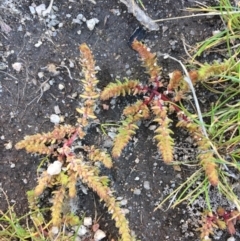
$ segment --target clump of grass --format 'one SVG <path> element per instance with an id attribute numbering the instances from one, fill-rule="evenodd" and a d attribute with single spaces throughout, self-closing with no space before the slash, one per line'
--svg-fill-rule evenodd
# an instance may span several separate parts
<path id="1" fill-rule="evenodd" d="M 226 69 L 221 73 L 216 72 L 202 83 L 206 88 L 206 92 L 210 92 L 217 97 L 217 101 L 211 104 L 203 115 L 207 135 L 218 166 L 218 174 L 219 180 L 217 186 L 213 188 L 205 176 L 202 168 L 197 168 L 195 172 L 163 201 L 157 208 L 162 208 L 165 202 L 170 200 L 169 207 L 175 207 L 184 201 L 190 204 L 197 200 L 200 195 L 205 197 L 206 209 L 203 214 L 202 226 L 205 228 L 198 228 L 201 232 L 201 240 L 210 240 L 208 236 L 212 234 L 214 229 L 219 228 L 224 229 L 227 227 L 228 231 L 233 235 L 235 231 L 234 227 L 229 230 L 228 225 L 220 225 L 215 224 L 209 225 L 209 220 L 214 222 L 222 218 L 217 214 L 213 214 L 212 206 L 211 193 L 213 189 L 218 191 L 221 194 L 235 206 L 237 214 L 232 219 L 237 220 L 240 212 L 240 202 L 239 197 L 234 188 L 238 183 L 240 172 L 240 108 L 239 100 L 240 94 L 240 47 L 239 43 L 240 29 L 240 15 L 239 8 L 232 5 L 229 0 L 220 0 L 219 6 L 213 7 L 201 6 L 201 9 L 187 9 L 193 11 L 200 11 L 212 13 L 219 13 L 223 22 L 224 29 L 200 43 L 193 49 L 191 53 L 193 57 L 190 64 L 197 69 L 202 68 L 205 64 L 201 64 L 197 59 L 205 53 L 209 54 L 213 52 L 224 58 L 223 62 L 228 63 Z M 198 166 L 199 165 L 195 162 L 186 164 Z M 196 125 L 201 121 L 195 120 Z M 208 225 L 210 230 L 205 230 Z M 183 110 L 188 111 L 182 106 Z"/>
<path id="2" fill-rule="evenodd" d="M 0 240 L 2 241 L 17 240 L 23 241 L 21 240 L 31 240 L 35 241 L 46 240 L 43 233 L 36 227 L 32 225 L 31 218 L 30 218 L 33 213 L 28 213 L 20 217 L 17 217 L 17 216 L 14 209 L 14 205 L 10 205 L 10 203 L 6 194 L 2 188 L 0 191 L 2 192 L 4 196 L 7 203 L 8 208 L 6 212 L 1 211 L 0 209 Z M 36 211 L 34 215 L 42 214 L 40 212 L 37 214 Z"/>
<path id="3" fill-rule="evenodd" d="M 240 34 L 240 22 L 239 17 L 240 15 L 239 6 L 233 6 L 229 0 L 220 0 L 218 6 L 212 7 L 201 5 L 201 7 L 196 9 L 189 8 L 188 11 L 198 11 L 207 12 L 214 15 L 218 14 L 222 18 L 224 28 L 218 31 L 212 36 L 201 42 L 197 44 L 195 50 L 194 59 L 199 56 L 200 56 L 204 53 L 213 51 L 218 52 L 222 54 L 229 58 L 233 56 L 237 57 L 239 50 L 239 45 L 238 41 Z"/>

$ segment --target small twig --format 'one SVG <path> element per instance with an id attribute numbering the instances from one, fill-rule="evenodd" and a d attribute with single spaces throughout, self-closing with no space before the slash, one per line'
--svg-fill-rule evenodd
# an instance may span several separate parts
<path id="1" fill-rule="evenodd" d="M 17 59 L 19 57 L 25 46 L 25 38 L 27 34 L 24 34 L 23 41 L 23 45 L 21 49 L 17 55 Z"/>
<path id="2" fill-rule="evenodd" d="M 37 101 L 37 103 L 38 103 L 42 96 L 44 91 L 42 90 L 44 89 L 42 89 L 45 84 L 50 80 L 48 79 L 42 83 L 41 84 L 39 89 L 36 93 L 40 90 L 40 92 L 41 92 Z"/>
<path id="3" fill-rule="evenodd" d="M 71 75 L 71 73 L 68 67 L 64 65 L 60 65 L 60 67 L 66 68 L 70 79 L 72 80 L 73 79 Z"/>
<path id="4" fill-rule="evenodd" d="M 6 72 L 0 70 L 0 74 L 1 73 L 5 74 L 18 81 L 18 79 L 12 75 Z"/>
<path id="5" fill-rule="evenodd" d="M 174 20 L 183 19 L 196 17 L 211 16 L 218 16 L 232 14 L 240 14 L 240 11 L 231 11 L 229 12 L 211 12 L 207 13 L 195 14 L 191 15 L 183 16 L 168 18 L 154 20 L 154 22 L 161 22 L 165 21 Z"/>

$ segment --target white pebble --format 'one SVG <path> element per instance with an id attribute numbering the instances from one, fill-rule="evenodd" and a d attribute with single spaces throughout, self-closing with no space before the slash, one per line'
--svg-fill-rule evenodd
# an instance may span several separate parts
<path id="1" fill-rule="evenodd" d="M 52 85 L 53 85 L 55 81 L 52 79 L 50 81 L 49 79 L 49 84 Z"/>
<path id="2" fill-rule="evenodd" d="M 45 4 L 41 4 L 35 8 L 36 11 L 39 16 L 43 14 L 41 13 L 46 10 L 46 8 Z"/>
<path id="3" fill-rule="evenodd" d="M 18 62 L 16 62 L 12 64 L 13 69 L 17 71 L 17 72 L 21 72 L 20 71 L 22 68 L 22 63 Z"/>
<path id="4" fill-rule="evenodd" d="M 58 86 L 59 90 L 62 90 L 66 87 L 64 85 L 60 83 Z"/>
<path id="5" fill-rule="evenodd" d="M 50 89 L 50 84 L 48 83 L 44 83 L 43 88 L 43 92 L 44 92 Z"/>
<path id="6" fill-rule="evenodd" d="M 123 206 L 124 206 L 128 203 L 127 199 L 124 199 L 120 201 L 120 205 Z"/>
<path id="7" fill-rule="evenodd" d="M 132 71 L 131 70 L 127 70 L 126 73 L 126 75 L 130 76 L 132 73 Z"/>
<path id="8" fill-rule="evenodd" d="M 92 218 L 90 217 L 85 217 L 83 221 L 83 224 L 86 226 L 91 226 L 92 224 Z"/>
<path id="9" fill-rule="evenodd" d="M 134 189 L 133 193 L 136 195 L 140 195 L 141 194 L 141 190 L 139 189 Z"/>
<path id="10" fill-rule="evenodd" d="M 149 181 L 144 181 L 144 184 L 143 185 L 146 190 L 149 190 L 150 189 L 150 185 Z"/>
<path id="11" fill-rule="evenodd" d="M 74 62 L 71 60 L 69 60 L 69 66 L 70 68 L 74 68 Z"/>
<path id="12" fill-rule="evenodd" d="M 34 15 L 36 12 L 34 7 L 33 6 L 29 6 L 29 9 L 32 15 Z"/>
<path id="13" fill-rule="evenodd" d="M 21 180 L 23 181 L 24 185 L 25 184 L 29 183 L 28 182 L 26 178 Z"/>
<path id="14" fill-rule="evenodd" d="M 234 237 L 230 237 L 226 240 L 229 241 L 235 241 L 235 238 Z"/>
<path id="15" fill-rule="evenodd" d="M 150 125 L 149 128 L 149 130 L 154 130 L 158 127 L 155 125 Z"/>
<path id="16" fill-rule="evenodd" d="M 62 163 L 59 161 L 54 161 L 53 163 L 48 166 L 47 173 L 50 175 L 56 175 L 60 173 L 61 171 Z"/>
<path id="17" fill-rule="evenodd" d="M 78 236 L 82 236 L 86 234 L 88 232 L 87 228 L 83 225 L 80 225 L 80 227 L 75 227 L 74 229 L 77 233 Z"/>
<path id="18" fill-rule="evenodd" d="M 222 31 L 218 30 L 214 30 L 213 32 L 212 30 L 212 35 L 214 36 L 220 33 Z"/>
<path id="19" fill-rule="evenodd" d="M 15 164 L 13 163 L 11 163 L 10 168 L 15 168 Z"/>
<path id="20" fill-rule="evenodd" d="M 60 122 L 60 117 L 58 115 L 54 114 L 53 113 L 50 117 L 50 122 L 51 122 L 55 124 L 59 124 Z"/>
<path id="21" fill-rule="evenodd" d="M 59 231 L 59 228 L 55 226 L 53 226 L 51 230 L 52 234 L 57 235 Z"/>
<path id="22" fill-rule="evenodd" d="M 52 6 L 52 8 L 54 11 L 58 11 L 59 10 L 57 6 Z"/>
<path id="23" fill-rule="evenodd" d="M 97 18 L 93 18 L 88 20 L 87 19 L 86 23 L 89 30 L 92 31 L 97 23 L 99 23 L 99 20 Z"/>
<path id="24" fill-rule="evenodd" d="M 138 181 L 139 180 L 141 179 L 138 177 L 137 176 L 134 180 Z"/>
<path id="25" fill-rule="evenodd" d="M 135 163 L 139 163 L 140 159 L 139 161 L 139 158 L 136 158 L 135 161 Z"/>
<path id="26" fill-rule="evenodd" d="M 99 229 L 95 232 L 94 237 L 94 241 L 99 241 L 106 237 L 106 234 L 101 230 Z"/>
<path id="27" fill-rule="evenodd" d="M 39 40 L 34 46 L 37 48 L 41 46 L 42 45 L 42 41 Z"/>
<path id="28" fill-rule="evenodd" d="M 38 72 L 38 76 L 39 78 L 43 78 L 44 77 L 44 73 L 42 72 Z"/>
<path id="29" fill-rule="evenodd" d="M 86 20 L 86 18 L 82 15 L 84 14 L 78 14 L 77 17 L 77 19 L 81 20 L 85 22 Z"/>
<path id="30" fill-rule="evenodd" d="M 125 208 L 121 208 L 121 212 L 125 215 L 130 213 L 129 209 Z"/>
<path id="31" fill-rule="evenodd" d="M 116 137 L 116 133 L 114 132 L 108 132 L 108 136 L 112 139 L 114 139 Z"/>
<path id="32" fill-rule="evenodd" d="M 53 15 L 50 15 L 51 20 L 52 19 L 56 19 L 56 15 L 55 14 L 51 14 Z"/>
<path id="33" fill-rule="evenodd" d="M 12 141 L 7 142 L 9 143 L 4 144 L 5 148 L 8 150 L 12 149 L 12 145 L 13 147 L 12 142 Z"/>
<path id="34" fill-rule="evenodd" d="M 56 115 L 60 114 L 61 112 L 59 106 L 57 105 L 58 106 L 54 106 L 54 110 Z"/>
<path id="35" fill-rule="evenodd" d="M 121 197 L 117 197 L 116 200 L 119 201 L 123 200 L 123 197 L 119 196 Z"/>

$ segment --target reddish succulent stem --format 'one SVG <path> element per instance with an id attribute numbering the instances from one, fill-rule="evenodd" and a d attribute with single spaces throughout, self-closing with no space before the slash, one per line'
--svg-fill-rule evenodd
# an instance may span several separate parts
<path id="1" fill-rule="evenodd" d="M 64 143 L 64 147 L 68 146 L 69 148 L 75 140 L 78 134 L 76 130 L 73 135 Z"/>
<path id="2" fill-rule="evenodd" d="M 144 86 L 146 87 L 137 86 L 136 88 L 141 91 L 145 92 L 149 92 L 150 94 L 149 99 L 145 101 L 144 100 L 144 104 L 148 105 L 153 99 L 156 96 L 160 96 L 160 99 L 164 101 L 170 102 L 173 106 L 176 112 L 179 112 L 180 110 L 180 108 L 171 100 L 165 95 L 163 93 L 159 93 L 158 89 L 160 85 L 159 79 L 158 81 L 157 79 L 154 83 L 157 85 L 152 89 L 148 87 Z M 187 117 L 185 116 L 181 117 L 185 120 L 187 120 Z"/>

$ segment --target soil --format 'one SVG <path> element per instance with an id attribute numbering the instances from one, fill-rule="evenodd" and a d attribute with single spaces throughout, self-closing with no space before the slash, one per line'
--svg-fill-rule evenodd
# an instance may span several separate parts
<path id="1" fill-rule="evenodd" d="M 24 214 L 28 209 L 25 193 L 36 185 L 36 170 L 40 161 L 40 157 L 15 150 L 14 145 L 25 136 L 41 132 L 46 132 L 52 130 L 54 124 L 50 122 L 49 116 L 55 113 L 53 108 L 57 105 L 65 118 L 64 123 L 74 124 L 79 100 L 74 95 L 81 92 L 79 81 L 81 68 L 79 64 L 79 44 L 86 42 L 94 54 L 97 66 L 99 66 L 98 78 L 100 82 L 99 88 L 103 88 L 110 82 L 125 77 L 144 80 L 145 74 L 137 55 L 129 46 L 128 42 L 135 29 L 141 26 L 132 14 L 128 14 L 126 6 L 119 1 L 96 0 L 96 4 L 86 0 L 74 1 L 59 0 L 54 2 L 56 19 L 62 24 L 49 27 L 47 19 L 31 13 L 29 7 L 34 3 L 37 7 L 44 2 L 48 7 L 49 1 L 27 0 L 18 1 L 10 0 L 0 0 L 0 21 L 8 25 L 12 30 L 8 32 L 3 27 L 0 33 L 0 173 L 0 185 L 6 192 L 11 203 L 16 203 L 15 209 L 19 215 Z M 117 197 L 122 197 L 128 201 L 125 207 L 130 211 L 127 215 L 131 228 L 139 239 L 143 241 L 162 240 L 198 240 L 198 234 L 191 223 L 189 211 L 184 205 L 166 211 L 158 210 L 153 212 L 156 205 L 172 189 L 186 178 L 192 170 L 182 168 L 181 172 L 177 172 L 172 167 L 164 165 L 153 141 L 153 133 L 145 123 L 141 125 L 133 142 L 130 143 L 119 160 L 115 160 L 113 169 L 107 173 L 112 181 L 112 186 Z M 180 35 L 185 37 L 186 44 L 193 45 L 211 35 L 213 30 L 217 30 L 221 22 L 217 16 L 211 18 L 193 18 L 161 22 L 159 31 L 146 32 L 142 37 L 144 42 L 155 52 L 159 54 L 159 63 L 162 67 L 165 75 L 179 67 L 176 63 L 160 56 L 162 52 L 183 60 L 187 58 Z M 97 197 L 90 189 L 86 195 L 79 190 L 79 209 L 88 215 L 94 217 L 95 211 L 102 230 L 106 231 L 109 240 L 116 238 L 117 232 L 111 219 Z M 189 14 L 181 9 L 195 6 L 194 2 L 185 0 L 179 1 L 170 0 L 168 1 L 143 1 L 146 13 L 154 19 L 182 16 Z M 175 153 L 179 161 L 196 157 L 194 146 L 184 131 L 177 130 L 174 137 L 176 141 Z M 100 110 L 98 117 L 102 122 L 119 120 L 121 111 L 124 105 L 131 100 L 121 98 L 116 101 L 115 108 L 108 111 Z M 81 12 L 86 19 L 96 18 L 100 21 L 91 32 L 85 24 L 72 23 Z M 97 131 L 100 127 L 92 127 L 88 140 L 97 146 L 104 143 Z M 53 76 L 46 70 L 46 66 L 51 63 L 58 67 L 59 75 Z M 22 63 L 22 69 L 18 72 L 13 67 L 13 63 Z M 0 210 L 7 210 L 6 202 L 0 201 Z M 230 235 L 223 233 L 219 240 L 226 240 Z M 44 91 L 45 83 L 49 83 L 49 89 Z M 10 149 L 6 148 L 9 142 L 14 146 Z M 149 188 L 143 187 L 146 180 L 149 184 Z M 59 89 L 59 84 L 64 85 L 63 90 Z M 204 1 L 208 4 L 215 4 L 211 1 Z M 135 195 L 137 189 L 141 194 Z"/>

